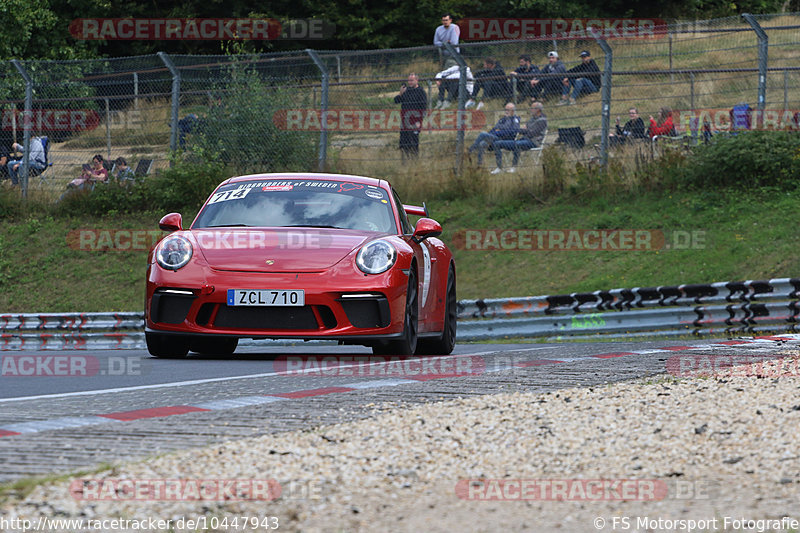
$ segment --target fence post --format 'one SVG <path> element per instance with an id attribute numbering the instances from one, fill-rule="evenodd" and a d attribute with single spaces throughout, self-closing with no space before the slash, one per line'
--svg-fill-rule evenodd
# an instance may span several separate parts
<path id="1" fill-rule="evenodd" d="M 133 75 L 134 91 L 134 110 L 138 111 L 139 107 L 139 97 L 138 99 L 139 91 L 139 82 L 138 73 L 134 71 Z"/>
<path id="2" fill-rule="evenodd" d="M 690 71 L 690 108 L 694 113 L 695 105 L 695 73 Z"/>
<path id="3" fill-rule="evenodd" d="M 31 130 L 33 122 L 32 109 L 33 81 L 21 63 L 17 60 L 13 58 L 12 63 L 18 71 L 25 82 L 25 108 L 23 116 L 23 160 L 21 164 L 21 172 L 17 174 L 19 179 L 21 190 L 22 198 L 26 200 L 27 196 L 29 165 L 30 143 Z"/>
<path id="4" fill-rule="evenodd" d="M 455 60 L 459 67 L 459 87 L 458 100 L 457 123 L 456 164 L 455 169 L 456 175 L 460 175 L 462 169 L 464 140 L 465 142 L 464 121 L 465 106 L 467 99 L 467 65 L 463 58 L 451 43 L 448 42 L 443 44 L 447 50 Z"/>
<path id="5" fill-rule="evenodd" d="M 784 77 L 784 111 L 788 111 L 788 101 L 789 79 L 789 71 L 785 70 L 783 71 Z"/>
<path id="6" fill-rule="evenodd" d="M 320 102 L 321 116 L 320 140 L 318 158 L 318 169 L 320 172 L 324 171 L 326 162 L 327 142 L 327 120 L 328 98 L 329 76 L 327 68 L 314 50 L 310 49 L 306 49 L 306 51 L 319 69 L 322 75 L 321 90 L 321 100 Z"/>
<path id="7" fill-rule="evenodd" d="M 518 102 L 518 80 L 517 76 L 512 76 L 512 102 L 516 105 Z"/>
<path id="8" fill-rule="evenodd" d="M 671 83 L 674 83 L 674 73 L 672 72 L 673 68 L 673 36 L 672 32 L 668 32 L 669 52 L 669 67 L 670 73 Z"/>
<path id="9" fill-rule="evenodd" d="M 745 20 L 752 28 L 756 34 L 759 42 L 758 53 L 758 66 L 759 70 L 758 89 L 758 105 L 757 103 L 758 115 L 756 127 L 760 127 L 763 123 L 763 119 L 765 108 L 766 86 L 766 82 L 768 59 L 768 37 L 760 25 L 752 15 L 748 13 L 743 13 L 742 16 Z"/>
<path id="10" fill-rule="evenodd" d="M 172 90 L 171 122 L 170 151 L 175 152 L 178 147 L 178 124 L 180 88 L 180 73 L 173 63 L 170 57 L 165 52 L 158 52 L 158 56 L 169 70 L 173 77 Z M 170 157 L 170 167 L 174 166 L 174 160 Z"/>
<path id="11" fill-rule="evenodd" d="M 608 151 L 610 127 L 610 111 L 611 99 L 612 77 L 613 53 L 612 49 L 604 39 L 600 38 L 596 30 L 592 29 L 593 36 L 605 54 L 601 86 L 601 129 L 600 150 L 601 164 L 604 169 L 607 165 L 608 161 Z"/>
<path id="12" fill-rule="evenodd" d="M 111 120 L 110 111 L 110 105 L 109 98 L 105 98 L 106 128 L 107 154 L 107 159 L 111 160 L 111 137 L 110 124 Z"/>

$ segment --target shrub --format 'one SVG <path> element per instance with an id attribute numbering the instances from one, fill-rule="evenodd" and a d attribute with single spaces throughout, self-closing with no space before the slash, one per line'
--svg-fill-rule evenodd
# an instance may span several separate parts
<path id="1" fill-rule="evenodd" d="M 734 136 L 717 138 L 713 143 L 699 147 L 686 166 L 685 179 L 687 184 L 696 188 L 711 189 L 723 187 L 736 187 L 751 188 L 767 186 L 776 186 L 782 188 L 795 187 L 797 176 L 800 171 L 800 135 L 794 132 L 752 131 Z"/>
<path id="2" fill-rule="evenodd" d="M 219 104 L 209 108 L 206 117 L 198 119 L 200 123 L 189 147 L 195 155 L 203 160 L 221 162 L 232 168 L 236 173 L 289 171 L 308 171 L 316 164 L 319 134 L 281 130 L 274 119 L 276 112 L 303 106 L 303 102 L 298 101 L 298 91 L 282 86 L 285 82 L 265 81 L 255 70 L 234 62 L 227 78 L 216 90 L 216 94 L 220 95 Z"/>
<path id="3" fill-rule="evenodd" d="M 106 184 L 97 184 L 92 192 L 72 190 L 65 193 L 58 205 L 59 212 L 63 214 L 88 214 L 99 216 L 157 210 L 164 211 L 178 211 L 199 208 L 220 182 L 231 176 L 222 164 L 214 162 L 191 163 L 187 162 L 177 162 L 174 167 L 142 180 L 126 186 L 112 179 Z"/>

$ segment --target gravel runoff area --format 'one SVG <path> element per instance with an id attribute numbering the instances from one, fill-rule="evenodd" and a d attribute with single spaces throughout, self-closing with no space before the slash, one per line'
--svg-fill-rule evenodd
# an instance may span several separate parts
<path id="1" fill-rule="evenodd" d="M 753 368 L 726 370 L 722 376 L 677 378 L 668 375 L 597 387 L 542 394 L 518 393 L 493 395 L 413 406 L 377 406 L 374 419 L 249 439 L 157 457 L 89 475 L 94 481 L 67 480 L 38 486 L 25 496 L 12 495 L 0 504 L 0 521 L 27 518 L 35 522 L 41 517 L 100 519 L 172 520 L 206 518 L 206 527 L 218 524 L 217 531 L 266 531 L 275 521 L 233 525 L 234 517 L 277 517 L 280 531 L 291 531 L 785 531 L 797 530 L 800 517 L 800 385 L 798 352 L 781 354 L 785 359 L 763 364 L 763 376 L 743 376 Z M 191 480 L 278 480 L 283 495 L 275 501 L 173 501 L 192 497 Z M 134 480 L 144 499 L 150 489 L 169 501 L 129 501 L 122 480 Z M 271 486 L 239 484 L 231 490 L 246 496 L 268 497 Z M 174 531 L 205 530 L 184 522 L 172 522 Z M 76 500 L 70 489 L 91 498 L 99 494 L 112 500 Z M 213 521 L 228 517 L 228 527 Z M 106 523 L 104 531 L 114 531 L 114 524 Z M 177 490 L 174 479 L 186 482 Z"/>

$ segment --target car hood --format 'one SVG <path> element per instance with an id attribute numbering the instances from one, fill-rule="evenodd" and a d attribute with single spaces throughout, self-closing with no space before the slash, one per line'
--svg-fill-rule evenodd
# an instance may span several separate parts
<path id="1" fill-rule="evenodd" d="M 348 230 L 320 228 L 285 228 L 263 229 L 240 228 L 192 229 L 191 234 L 198 248 L 211 268 L 224 271 L 269 272 L 318 272 L 330 268 L 368 241 L 382 235 L 378 233 Z"/>

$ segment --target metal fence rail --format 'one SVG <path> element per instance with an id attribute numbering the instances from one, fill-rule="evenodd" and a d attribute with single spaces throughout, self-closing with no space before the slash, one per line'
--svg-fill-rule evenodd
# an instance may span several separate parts
<path id="1" fill-rule="evenodd" d="M 458 339 L 464 341 L 515 338 L 561 338 L 589 336 L 617 337 L 695 335 L 744 335 L 767 331 L 795 331 L 800 318 L 800 278 L 776 278 L 778 279 L 636 288 L 520 298 L 463 300 L 458 303 Z M 129 349 L 144 349 L 143 313 L 124 313 L 78 313 L 10 314 L 0 315 L 0 350 Z M 268 342 L 246 340 L 241 345 L 260 345 Z M 274 345 L 297 344 L 293 341 L 270 341 Z"/>
<path id="2" fill-rule="evenodd" d="M 585 147 L 563 146 L 568 161 L 607 160 L 638 162 L 643 155 L 640 143 L 610 142 L 618 117 L 623 128 L 633 106 L 648 126 L 651 115 L 658 119 L 661 108 L 670 108 L 676 132 L 696 144 L 707 128 L 709 135 L 731 131 L 730 110 L 739 103 L 748 103 L 753 113 L 750 128 L 798 130 L 800 73 L 793 53 L 799 43 L 799 12 L 671 23 L 649 39 L 566 38 L 558 35 L 525 40 L 463 41 L 455 62 L 476 79 L 475 99 L 486 107 L 467 105 L 473 95 L 441 93 L 436 74 L 444 69 L 437 46 L 352 52 L 332 50 L 228 56 L 153 55 L 70 61 L 0 61 L 0 109 L 5 126 L 0 142 L 7 149 L 13 140 L 28 148 L 35 135 L 49 137 L 49 167 L 43 172 L 32 170 L 30 183 L 22 179 L 22 194 L 33 188 L 61 191 L 96 153 L 111 161 L 122 157 L 143 176 L 170 165 L 170 155 L 196 152 L 229 164 L 233 172 L 328 169 L 355 174 L 396 174 L 415 186 L 431 186 L 429 176 L 440 176 L 443 188 L 449 176 L 473 165 L 464 163 L 466 148 L 503 115 L 504 95 L 478 93 L 478 81 L 498 81 L 482 71 L 486 58 L 493 58 L 508 77 L 506 89 L 519 107 L 517 112 L 525 121 L 531 88 L 511 74 L 522 56 L 530 56 L 533 66 L 544 67 L 549 51 L 557 51 L 567 69 L 580 64 L 579 52 L 588 49 L 603 73 L 603 91 L 578 96 L 575 105 L 556 106 L 558 94 L 544 101 L 550 129 L 579 128 L 585 132 Z M 419 136 L 419 157 L 400 151 L 397 141 L 405 119 L 395 98 L 410 73 L 416 73 L 427 98 Z M 507 180 L 537 185 L 542 166 L 524 160 L 517 175 L 492 177 L 492 184 Z M 449 109 L 435 109 L 441 97 L 451 101 Z"/>

